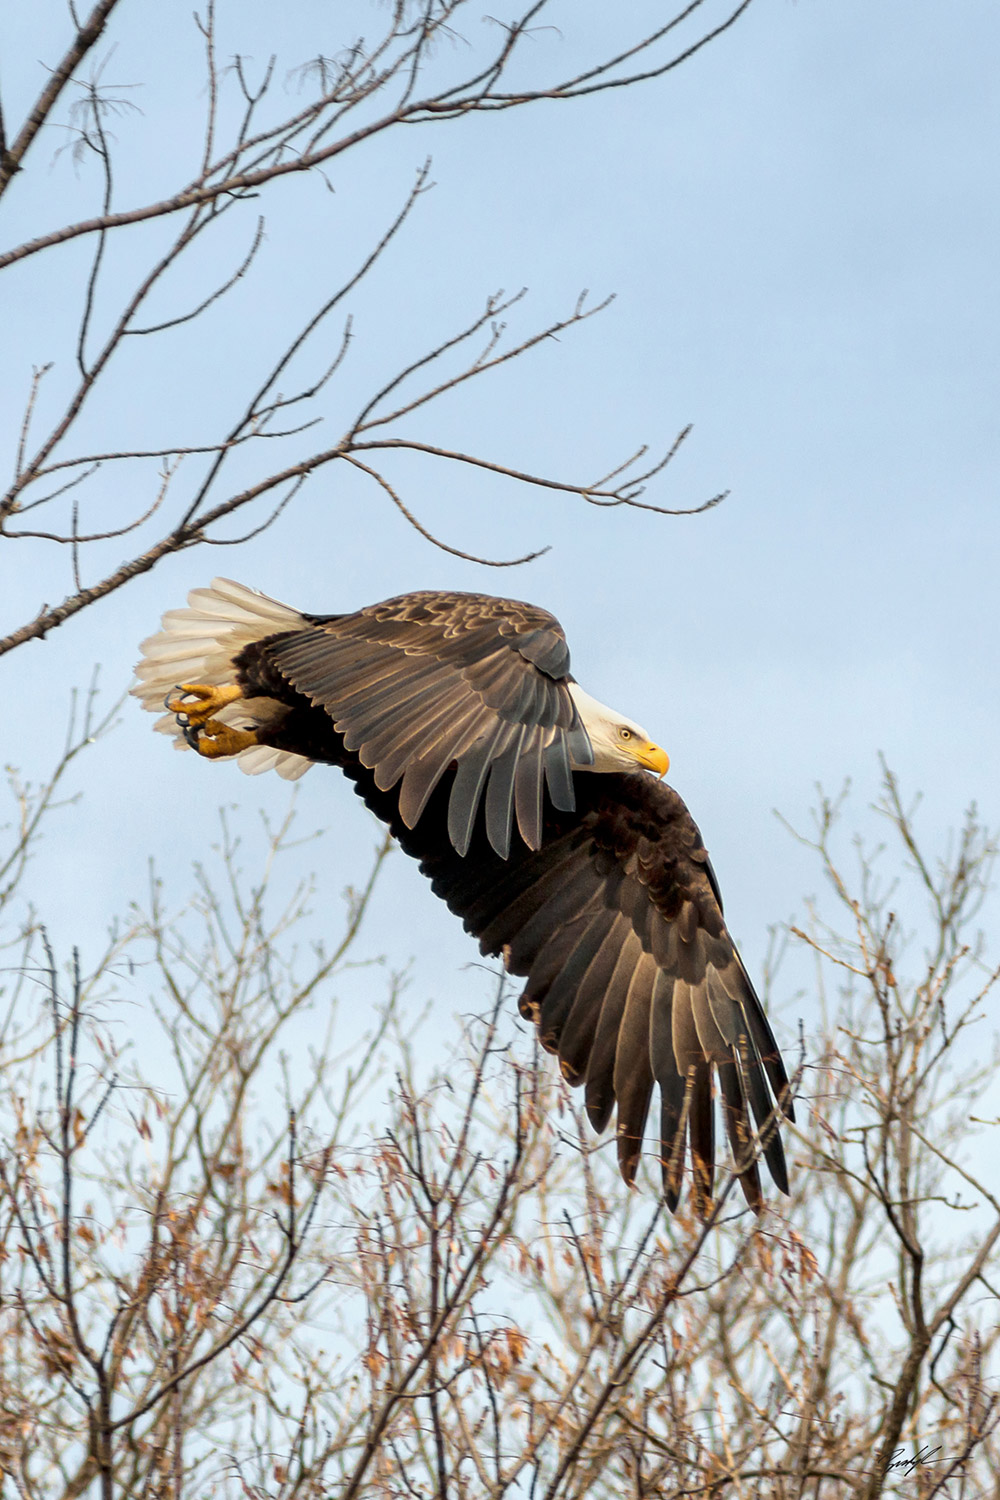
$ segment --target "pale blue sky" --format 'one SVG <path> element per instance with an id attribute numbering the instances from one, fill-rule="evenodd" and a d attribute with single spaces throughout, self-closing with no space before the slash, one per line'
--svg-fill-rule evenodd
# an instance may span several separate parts
<path id="1" fill-rule="evenodd" d="M 727 35 L 665 81 L 585 101 L 400 132 L 331 170 L 332 196 L 317 179 L 288 182 L 263 203 L 268 235 L 254 272 L 200 326 L 196 369 L 172 365 L 169 340 L 155 370 L 130 350 L 88 415 L 85 448 L 204 438 L 235 409 L 286 329 L 357 263 L 430 153 L 435 184 L 369 284 L 350 300 L 356 342 L 326 401 L 330 434 L 376 383 L 476 314 L 489 291 L 530 287 L 510 326 L 522 333 L 568 312 L 581 288 L 618 297 L 601 317 L 461 392 L 411 424 L 414 436 L 557 477 L 592 480 L 644 441 L 661 450 L 688 421 L 695 431 L 650 500 L 686 506 L 728 487 L 732 497 L 708 516 L 676 519 L 586 508 L 581 502 L 422 458 L 398 459 L 385 469 L 426 525 L 458 546 L 502 557 L 551 543 L 547 556 L 520 570 L 484 570 L 432 550 L 355 473 L 326 469 L 268 534 L 244 547 L 185 553 L 52 635 L 5 658 L 4 759 L 37 778 L 61 740 L 67 693 L 99 660 L 109 693 L 128 683 L 139 640 L 193 587 L 221 571 L 310 610 L 342 610 L 416 586 L 474 587 L 536 600 L 561 616 L 583 685 L 642 722 L 673 756 L 672 781 L 690 803 L 718 867 L 732 928 L 758 975 L 770 926 L 801 910 L 820 873 L 772 813 L 804 825 L 817 779 L 833 790 L 851 776 L 862 822 L 882 750 L 908 790 L 925 792 L 927 834 L 937 840 L 973 797 L 997 824 L 1000 722 L 997 475 L 999 10 L 986 1 L 759 0 Z M 282 809 L 287 786 L 173 754 L 131 703 L 119 729 L 79 764 L 83 800 L 60 813 L 34 866 L 32 891 L 63 942 L 95 955 L 108 923 L 140 889 L 154 853 L 178 895 L 219 802 Z M 131 84 L 143 115 L 121 119 L 120 203 L 139 202 L 149 147 L 195 151 L 202 92 L 188 5 L 131 1 L 121 8 L 104 77 Z M 6 274 L 1 409 L 19 413 L 32 366 L 54 358 L 53 392 L 72 359 L 62 322 L 78 304 L 88 251 L 82 240 Z M 391 869 L 369 942 L 414 965 L 412 996 L 466 1009 L 474 947 L 401 857 Z M 3 246 L 94 210 L 98 185 L 89 165 L 76 170 L 51 129 L 3 203 Z M 279 76 L 316 50 L 333 51 L 327 5 L 301 0 L 277 21 L 273 5 L 219 5 L 229 51 L 279 52 Z M 332 904 L 373 839 L 367 816 L 334 773 L 311 772 L 300 788 L 303 825 L 328 827 L 319 887 Z M 64 38 L 60 5 L 9 6 L 0 79 L 8 121 L 18 118 Z M 10 542 L 1 561 L 0 634 L 69 589 L 64 555 L 33 559 Z M 572 0 L 534 40 L 540 72 L 594 54 L 612 25 L 608 6 Z M 164 314 L 197 300 L 246 245 L 258 205 L 252 205 L 164 295 Z M 156 224 L 130 231 L 113 250 L 116 278 L 163 232 Z M 131 479 L 107 474 L 108 514 L 132 503 Z M 786 1021 L 814 1019 L 810 995 L 791 1000 Z M 614 7 L 640 26 L 660 5 Z M 6 420 L 0 444 L 9 469 L 17 423 Z M 125 540 L 104 549 L 106 567 L 127 554 Z"/>

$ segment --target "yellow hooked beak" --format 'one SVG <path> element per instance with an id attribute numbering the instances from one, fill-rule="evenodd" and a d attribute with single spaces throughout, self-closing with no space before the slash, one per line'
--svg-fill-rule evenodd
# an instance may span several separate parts
<path id="1" fill-rule="evenodd" d="M 644 745 L 639 746 L 633 752 L 638 763 L 643 767 L 657 773 L 661 778 L 668 771 L 670 763 L 669 758 L 665 751 L 650 740 Z"/>

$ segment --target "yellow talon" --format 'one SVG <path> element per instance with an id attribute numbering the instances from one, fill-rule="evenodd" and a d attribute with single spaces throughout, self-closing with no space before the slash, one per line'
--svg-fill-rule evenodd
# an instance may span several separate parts
<path id="1" fill-rule="evenodd" d="M 220 758 L 236 755 L 241 751 L 259 743 L 256 731 L 236 729 L 215 719 L 210 719 L 200 726 L 200 732 L 188 735 L 188 741 L 199 754 L 207 758 Z"/>
<path id="2" fill-rule="evenodd" d="M 179 684 L 165 702 L 166 709 L 183 720 L 183 727 L 197 729 L 204 728 L 212 716 L 216 714 L 229 704 L 243 697 L 243 690 L 238 684 L 228 684 L 221 686 L 212 686 L 201 684 Z M 192 703 L 186 702 L 190 697 L 198 701 Z"/>
<path id="3" fill-rule="evenodd" d="M 238 729 L 213 716 L 244 696 L 241 686 L 231 683 L 220 686 L 197 684 L 179 684 L 165 700 L 166 710 L 176 716 L 178 724 L 188 745 L 206 758 L 230 757 L 260 742 L 256 731 Z"/>

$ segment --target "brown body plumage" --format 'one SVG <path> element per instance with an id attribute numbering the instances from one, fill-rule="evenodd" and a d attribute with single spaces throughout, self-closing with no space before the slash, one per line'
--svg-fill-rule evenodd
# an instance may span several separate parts
<path id="1" fill-rule="evenodd" d="M 762 1151 L 776 1185 L 788 1192 L 776 1107 L 792 1118 L 787 1077 L 766 1018 L 724 923 L 718 887 L 696 826 L 678 794 L 639 766 L 666 769 L 666 758 L 640 728 L 584 695 L 569 673 L 569 654 L 559 622 L 534 606 L 473 595 L 414 593 L 346 616 L 304 616 L 221 579 L 211 589 L 193 592 L 189 609 L 164 616 L 164 632 L 145 644 L 136 693 L 154 708 L 174 689 L 162 727 L 213 758 L 235 755 L 251 771 L 273 766 L 289 776 L 318 761 L 340 766 L 487 953 L 502 955 L 509 972 L 527 978 L 520 1004 L 572 1084 L 584 1084 L 589 1119 L 601 1131 L 617 1105 L 618 1155 L 623 1178 L 634 1181 L 654 1083 L 660 1090 L 660 1153 L 668 1202 L 678 1202 L 685 1138 L 690 1140 L 697 1206 L 703 1212 L 712 1198 L 714 1155 L 713 1069 L 741 1187 L 752 1208 L 762 1201 L 756 1158 Z"/>

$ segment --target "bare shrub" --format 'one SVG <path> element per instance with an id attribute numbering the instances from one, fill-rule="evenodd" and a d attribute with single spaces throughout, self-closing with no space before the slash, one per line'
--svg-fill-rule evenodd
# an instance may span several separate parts
<path id="1" fill-rule="evenodd" d="M 815 951 L 825 1016 L 800 1078 L 807 1116 L 793 1164 L 793 1195 L 754 1221 L 724 1185 L 714 1221 L 665 1214 L 650 1170 L 644 1193 L 627 1194 L 551 1065 L 536 1053 L 502 993 L 468 1029 L 464 1050 L 428 1073 L 402 1023 L 391 976 L 376 1018 L 362 1036 L 333 1002 L 360 957 L 359 934 L 386 846 L 346 905 L 336 946 L 307 953 L 296 938 L 311 901 L 308 881 L 278 898 L 282 860 L 294 842 L 291 821 L 271 833 L 251 878 L 248 853 L 228 831 L 187 908 L 168 914 L 157 883 L 91 975 L 57 963 L 30 922 L 5 993 L 0 1204 L 0 1464 L 23 1496 L 298 1495 L 592 1496 L 985 1494 L 997 1464 L 996 1313 L 990 1260 L 1000 1231 L 1000 1209 L 977 1143 L 977 1102 L 995 1061 L 961 1056 L 995 980 L 974 928 L 996 847 L 971 813 L 946 860 L 930 862 L 890 774 L 881 805 L 898 854 L 865 855 L 850 880 L 836 857 L 838 804 L 822 803 L 814 843 L 847 924 L 819 920 L 797 935 Z"/>

